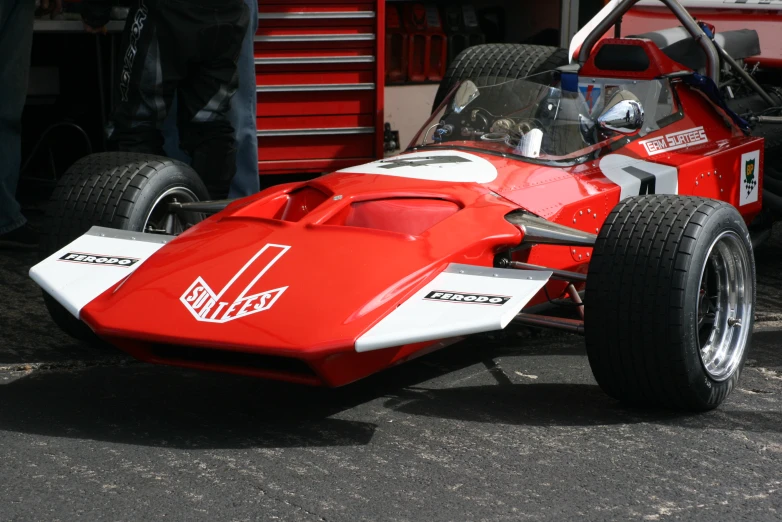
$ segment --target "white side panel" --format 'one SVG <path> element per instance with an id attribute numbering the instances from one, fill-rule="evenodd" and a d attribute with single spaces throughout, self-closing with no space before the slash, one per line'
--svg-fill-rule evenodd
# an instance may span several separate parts
<path id="1" fill-rule="evenodd" d="M 363 352 L 413 343 L 503 329 L 547 282 L 552 272 L 484 268 L 466 265 L 451 264 L 448 268 L 364 334 L 356 342 L 356 351 Z"/>
<path id="2" fill-rule="evenodd" d="M 476 155 L 458 151 L 446 150 L 437 151 L 418 152 L 396 156 L 366 164 L 340 170 L 339 173 L 353 173 L 394 176 L 417 179 L 447 182 L 464 182 L 487 183 L 495 180 L 499 174 L 492 163 Z"/>
<path id="3" fill-rule="evenodd" d="M 82 308 L 106 290 L 131 274 L 149 257 L 174 236 L 138 233 L 98 227 L 93 227 L 89 232 L 31 268 L 29 274 L 33 280 L 77 318 Z"/>
<path id="4" fill-rule="evenodd" d="M 678 194 L 678 171 L 676 167 L 650 162 L 618 154 L 610 154 L 602 158 L 599 163 L 600 170 L 608 179 L 621 187 L 620 199 L 625 199 L 629 197 L 647 194 Z"/>

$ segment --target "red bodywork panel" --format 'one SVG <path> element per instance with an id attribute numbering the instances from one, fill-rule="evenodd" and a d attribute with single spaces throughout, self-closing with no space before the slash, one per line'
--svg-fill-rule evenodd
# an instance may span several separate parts
<path id="1" fill-rule="evenodd" d="M 688 10 L 695 20 L 706 22 L 715 26 L 718 31 L 749 29 L 757 31 L 760 38 L 761 54 L 744 60 L 750 64 L 759 63 L 763 66 L 774 68 L 782 67 L 782 40 L 779 35 L 779 28 L 782 21 L 782 10 L 750 10 L 699 8 L 689 6 Z M 622 21 L 622 36 L 640 34 L 680 26 L 681 24 L 666 7 L 647 7 L 634 7 L 624 15 Z"/>
<path id="2" fill-rule="evenodd" d="M 491 163 L 498 175 L 488 183 L 448 182 L 376 174 L 336 173 L 309 182 L 281 185 L 237 202 L 178 237 L 147 260 L 132 275 L 85 306 L 80 317 L 102 337 L 145 361 L 246 374 L 310 384 L 339 386 L 444 345 L 434 341 L 360 353 L 353 348 L 357 339 L 451 263 L 492 267 L 495 255 L 521 244 L 522 232 L 504 218 L 511 211 L 524 209 L 553 222 L 595 234 L 626 189 L 610 179 L 603 161 L 617 157 L 676 170 L 679 194 L 719 199 L 735 205 L 748 223 L 761 211 L 761 201 L 741 206 L 742 153 L 759 152 L 758 173 L 763 171 L 763 139 L 746 136 L 702 95 L 679 81 L 672 82 L 680 112 L 674 122 L 641 138 L 615 144 L 615 150 L 595 160 L 569 167 L 552 167 L 490 152 L 491 144 L 482 144 L 483 152 L 469 147 L 472 142 L 456 142 L 436 147 L 440 151 L 455 146 Z M 514 253 L 514 259 L 554 268 L 586 273 L 592 249 L 538 245 Z M 230 320 L 253 304 L 248 301 L 241 311 L 229 305 L 242 287 L 260 292 L 272 290 L 283 296 L 261 314 Z M 650 69 L 641 78 L 676 72 L 682 68 L 654 50 L 650 41 L 602 41 L 644 47 L 652 56 Z M 199 293 L 206 285 L 227 302 L 207 309 Z M 254 281 L 243 279 L 241 268 L 256 263 L 267 266 Z M 588 62 L 584 70 L 597 78 L 617 76 Z M 554 298 L 564 292 L 563 282 L 548 282 L 548 294 Z M 194 314 L 227 318 L 224 322 L 194 321 Z M 547 300 L 542 291 L 529 305 Z"/>
<path id="3" fill-rule="evenodd" d="M 580 76 L 585 77 L 591 76 L 600 77 L 634 79 L 654 79 L 672 73 L 687 71 L 685 67 L 669 58 L 652 41 L 645 39 L 628 39 L 606 38 L 600 41 L 593 49 L 588 60 L 579 71 Z M 613 71 L 609 69 L 601 68 L 596 64 L 596 58 L 601 48 L 607 45 L 630 47 L 641 47 L 649 60 L 649 65 L 644 71 Z"/>

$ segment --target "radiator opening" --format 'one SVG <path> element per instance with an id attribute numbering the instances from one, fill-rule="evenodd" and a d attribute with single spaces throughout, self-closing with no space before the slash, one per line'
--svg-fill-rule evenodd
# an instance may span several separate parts
<path id="1" fill-rule="evenodd" d="M 293 358 L 281 356 L 195 347 L 164 344 L 155 344 L 150 347 L 150 356 L 163 361 L 194 363 L 210 366 L 231 367 L 245 370 L 249 369 L 267 372 L 295 375 L 312 378 L 317 378 L 316 374 L 306 362 Z"/>

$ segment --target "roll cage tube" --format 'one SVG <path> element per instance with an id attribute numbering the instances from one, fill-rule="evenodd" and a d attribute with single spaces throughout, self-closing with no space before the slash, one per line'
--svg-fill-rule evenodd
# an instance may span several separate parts
<path id="1" fill-rule="evenodd" d="M 676 0 L 659 0 L 671 11 L 703 49 L 707 58 L 707 75 L 713 80 L 715 84 L 719 86 L 719 54 L 713 43 L 698 25 L 686 9 Z M 611 10 L 607 14 L 586 37 L 580 49 L 578 61 L 581 67 L 585 64 L 594 46 L 604 34 L 608 32 L 610 28 L 620 21 L 621 17 L 635 5 L 640 0 L 619 0 L 615 7 Z"/>

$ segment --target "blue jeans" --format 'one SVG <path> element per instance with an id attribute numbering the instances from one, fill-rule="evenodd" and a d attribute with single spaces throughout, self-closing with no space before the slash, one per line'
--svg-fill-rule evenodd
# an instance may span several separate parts
<path id="1" fill-rule="evenodd" d="M 260 188 L 258 168 L 258 150 L 256 120 L 257 101 L 254 50 L 254 38 L 258 25 L 258 0 L 244 0 L 250 10 L 251 19 L 238 61 L 239 87 L 231 102 L 231 108 L 228 116 L 235 132 L 237 145 L 236 171 L 231 183 L 228 198 L 238 198 L 256 194 Z M 190 159 L 179 147 L 179 137 L 176 125 L 176 103 L 174 103 L 171 111 L 164 123 L 163 132 L 165 139 L 165 149 L 168 156 L 190 164 Z"/>
<path id="2" fill-rule="evenodd" d="M 15 197 L 21 167 L 21 118 L 26 98 L 32 41 L 35 4 L 33 0 L 1 0 L 0 5 L 0 234 L 4 234 L 22 226 L 27 222 L 22 215 L 20 206 Z"/>

